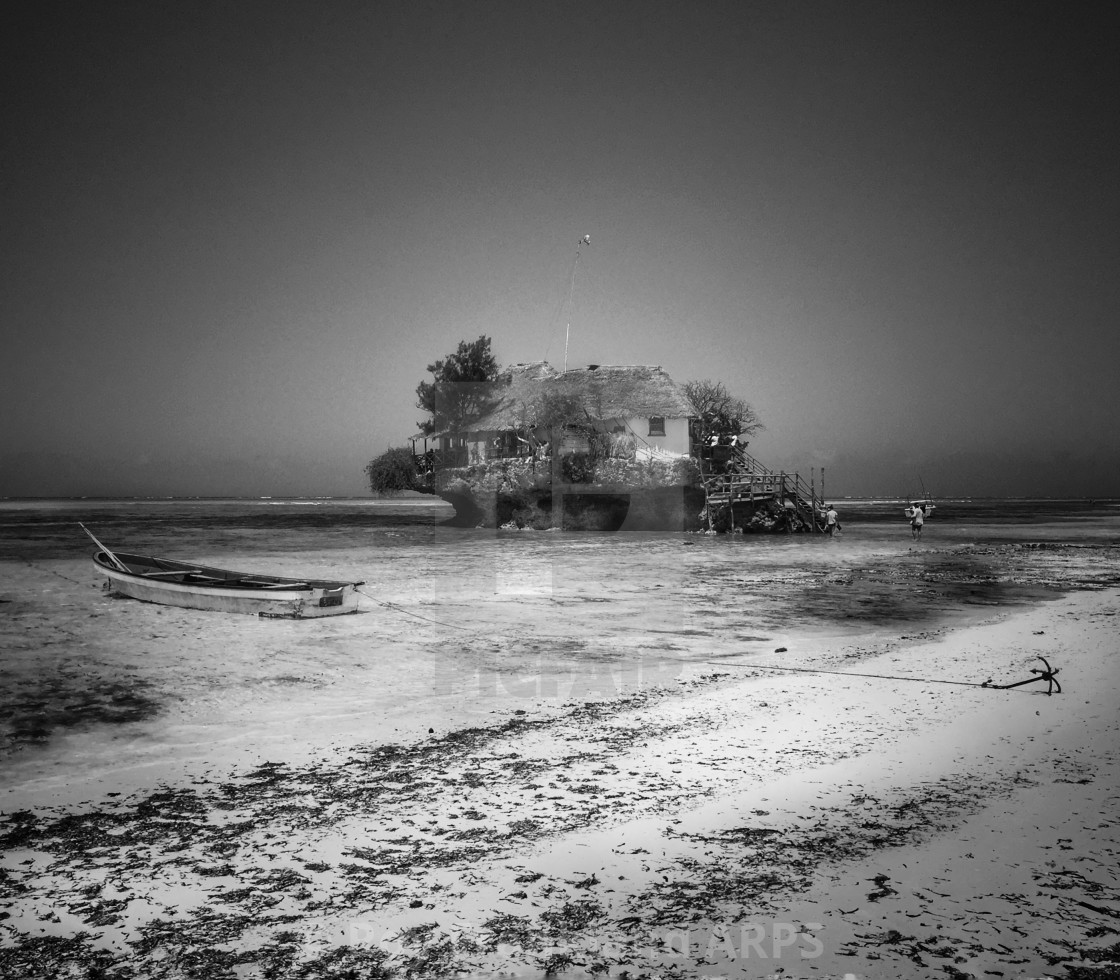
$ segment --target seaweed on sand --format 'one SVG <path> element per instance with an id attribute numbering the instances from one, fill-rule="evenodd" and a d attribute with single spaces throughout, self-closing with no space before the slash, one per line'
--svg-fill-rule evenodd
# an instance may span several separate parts
<path id="1" fill-rule="evenodd" d="M 51 980 L 68 975 L 70 964 L 81 963 L 86 980 L 136 980 L 139 976 L 130 965 L 118 961 L 110 951 L 93 948 L 91 934 L 82 932 L 69 937 L 51 936 L 21 938 L 15 945 L 0 947 L 0 976 L 32 980 Z"/>
<path id="2" fill-rule="evenodd" d="M 136 816 L 143 818 L 157 818 L 168 819 L 202 815 L 208 811 L 208 805 L 195 790 L 167 788 L 153 793 L 136 805 Z"/>
<path id="3" fill-rule="evenodd" d="M 508 826 L 506 836 L 512 838 L 533 839 L 542 835 L 546 829 L 542 823 L 533 819 L 524 818 L 511 821 Z"/>
<path id="4" fill-rule="evenodd" d="M 563 937 L 585 930 L 593 923 L 602 919 L 606 913 L 601 904 L 592 898 L 568 902 L 557 908 L 547 910 L 541 914 L 540 921 L 547 929 L 550 935 Z"/>
<path id="5" fill-rule="evenodd" d="M 139 926 L 140 937 L 131 944 L 132 950 L 142 956 L 148 956 L 158 950 L 173 951 L 179 949 L 188 949 L 201 945 L 212 946 L 226 944 L 238 940 L 244 932 L 255 924 L 252 916 L 241 914 L 232 914 L 209 909 L 202 909 L 189 920 L 173 921 L 159 918 Z"/>
<path id="6" fill-rule="evenodd" d="M 607 779 L 616 770 L 604 745 L 556 759 L 524 759 L 501 743 L 555 725 L 561 735 L 649 702 L 653 694 L 572 706 L 560 715 L 537 721 L 518 715 L 498 725 L 467 729 L 417 744 L 368 747 L 338 759 L 305 766 L 268 762 L 219 781 L 198 780 L 188 788 L 162 787 L 142 797 L 113 801 L 89 812 L 38 814 L 23 810 L 0 818 L 0 840 L 6 846 L 46 851 L 56 856 L 51 875 L 73 881 L 63 896 L 97 932 L 138 916 L 139 940 L 91 960 L 78 940 L 53 946 L 59 976 L 100 962 L 124 979 L 140 968 L 145 977 L 231 977 L 240 965 L 252 963 L 263 978 L 390 974 L 390 963 L 418 976 L 448 970 L 455 956 L 490 954 L 500 942 L 512 941 L 529 953 L 541 953 L 546 934 L 566 935 L 603 917 L 595 902 L 574 902 L 549 912 L 542 920 L 495 916 L 478 936 L 477 952 L 435 936 L 402 959 L 386 953 L 350 950 L 307 961 L 306 936 L 297 945 L 281 937 L 288 922 L 334 917 L 345 908 L 388 909 L 415 899 L 430 870 L 452 868 L 469 885 L 475 865 L 527 840 L 588 824 L 603 807 L 604 783 L 581 773 L 559 783 L 558 803 L 528 801 L 519 784 L 530 771 L 576 767 Z M 310 830 L 314 840 L 355 819 L 402 825 L 399 836 L 347 852 L 350 861 L 322 861 L 314 845 L 292 869 L 291 831 Z M 3 886 L 22 903 L 54 898 L 31 866 L 13 870 Z M 167 886 L 209 896 L 204 906 L 161 912 L 151 908 Z M 434 794 L 448 794 L 463 818 L 480 822 L 447 826 L 432 819 Z M 89 890 L 108 880 L 120 880 L 114 891 Z M 497 791 L 498 803 L 472 806 Z"/>
<path id="7" fill-rule="evenodd" d="M 488 945 L 494 949 L 500 944 L 514 945 L 524 949 L 539 951 L 543 945 L 540 930 L 528 916 L 521 916 L 508 913 L 498 913 L 483 923 L 483 928 L 488 934 Z"/>
<path id="8" fill-rule="evenodd" d="M 1101 967 L 1070 966 L 1066 965 L 1067 980 L 1120 980 L 1120 964 L 1109 964 Z"/>
<path id="9" fill-rule="evenodd" d="M 339 946 L 332 949 L 313 959 L 301 962 L 291 972 L 283 975 L 298 980 L 391 980 L 397 972 L 387 965 L 388 953 L 377 947 Z"/>
<path id="10" fill-rule="evenodd" d="M 453 972 L 460 972 L 457 962 L 457 955 L 462 944 L 453 942 L 446 932 L 440 931 L 437 922 L 421 924 L 403 929 L 395 938 L 404 946 L 418 950 L 404 954 L 402 968 L 403 976 L 423 978 L 443 976 Z"/>
<path id="11" fill-rule="evenodd" d="M 238 965 L 254 965 L 264 980 L 337 980 L 343 978 L 378 980 L 395 976 L 394 971 L 387 966 L 388 953 L 377 947 L 336 947 L 309 959 L 300 959 L 305 949 L 303 936 L 295 932 L 281 930 L 274 933 L 270 942 L 251 948 L 229 948 L 242 941 L 245 933 L 261 924 L 256 915 L 205 912 L 183 922 L 156 920 L 142 927 L 142 937 L 132 945 L 134 954 L 143 957 L 142 980 L 236 980 Z"/>
<path id="12" fill-rule="evenodd" d="M 860 858 L 879 849 L 912 841 L 947 825 L 954 818 L 976 806 L 990 788 L 941 782 L 912 793 L 891 805 L 864 794 L 854 794 L 845 805 L 824 813 L 811 824 L 797 823 L 782 828 L 749 826 L 733 828 L 716 835 L 686 834 L 679 836 L 701 842 L 712 848 L 704 858 L 688 857 L 679 860 L 671 874 L 630 899 L 647 923 L 662 924 L 713 917 L 738 921 L 755 912 L 771 909 L 778 896 L 804 891 L 821 863 Z M 893 893 L 884 879 L 876 879 L 876 899 Z"/>
<path id="13" fill-rule="evenodd" d="M 33 812 L 26 810 L 19 810 L 2 816 L 6 820 L 4 832 L 0 834 L 0 851 L 8 851 L 29 846 L 35 841 L 41 831 L 41 823 L 39 819 Z"/>
<path id="14" fill-rule="evenodd" d="M 2 713 L 7 720 L 5 736 L 13 749 L 28 743 L 45 743 L 58 730 L 98 724 L 121 725 L 144 721 L 155 716 L 162 708 L 163 703 L 150 683 L 135 676 L 113 681 L 82 671 L 60 669 L 50 672 L 37 679 L 33 687 L 10 692 Z"/>
<path id="15" fill-rule="evenodd" d="M 118 847 L 125 843 L 121 835 L 134 821 L 129 814 L 114 812 L 96 811 L 91 813 L 69 814 L 40 827 L 39 846 L 49 850 L 71 851 L 83 855 L 96 848 L 105 847 Z"/>
<path id="16" fill-rule="evenodd" d="M 565 952 L 554 952 L 539 961 L 539 965 L 543 971 L 545 977 L 552 977 L 569 969 L 573 966 L 575 962 L 572 956 Z"/>
<path id="17" fill-rule="evenodd" d="M 121 913 L 125 911 L 130 903 L 130 899 L 102 899 L 69 905 L 69 910 L 83 919 L 86 924 L 93 926 L 101 926 L 121 923 Z"/>

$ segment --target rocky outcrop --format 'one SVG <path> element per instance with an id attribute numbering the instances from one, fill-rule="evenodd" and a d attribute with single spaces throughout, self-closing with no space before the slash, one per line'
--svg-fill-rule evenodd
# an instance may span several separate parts
<path id="1" fill-rule="evenodd" d="M 704 501 L 703 491 L 697 488 L 669 487 L 624 491 L 587 486 L 566 488 L 555 493 L 550 489 L 465 494 L 445 491 L 439 495 L 456 507 L 456 515 L 449 523 L 456 525 L 543 530 L 553 529 L 595 531 L 641 531 L 698 530 L 706 526 L 702 516 Z"/>
<path id="2" fill-rule="evenodd" d="M 595 460 L 588 454 L 572 454 L 562 457 L 554 468 L 552 459 L 501 459 L 437 472 L 433 491 L 455 508 L 455 516 L 446 523 L 458 526 L 546 530 L 550 529 L 602 531 L 704 531 L 752 533 L 795 533 L 812 530 L 804 511 L 772 495 L 721 503 L 708 502 L 695 462 L 688 458 L 642 460 L 610 458 Z"/>
<path id="3" fill-rule="evenodd" d="M 771 534 L 808 532 L 813 530 L 803 511 L 789 505 L 774 496 L 748 500 L 739 500 L 734 503 L 708 504 L 712 530 L 718 532 L 731 532 Z M 704 517 L 706 525 L 708 515 Z"/>
<path id="4" fill-rule="evenodd" d="M 557 461 L 526 458 L 497 460 L 438 472 L 434 491 L 457 509 L 451 523 L 463 526 L 512 527 L 543 530 L 554 528 L 569 530 L 683 530 L 700 528 L 705 497 L 694 462 L 687 458 L 640 460 L 609 458 L 596 460 L 588 454 L 568 454 Z"/>

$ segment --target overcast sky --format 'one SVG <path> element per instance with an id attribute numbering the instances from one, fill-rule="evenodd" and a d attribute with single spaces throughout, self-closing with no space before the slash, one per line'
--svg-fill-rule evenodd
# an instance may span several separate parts
<path id="1" fill-rule="evenodd" d="M 751 450 L 776 469 L 827 468 L 830 495 L 973 494 L 1119 495 L 1120 209 L 1116 99 L 1120 86 L 1120 43 L 1104 4 L 630 2 L 177 3 L 29 3 L 3 16 L 3 341 L 0 350 L 0 495 L 365 494 L 364 463 L 416 431 L 415 389 L 428 363 L 484 333 L 502 364 L 542 359 L 563 365 L 565 328 L 571 322 L 568 364 L 661 364 L 676 380 L 715 378 L 752 404 L 767 426 Z M 577 242 L 586 234 L 571 302 L 566 304 Z"/>

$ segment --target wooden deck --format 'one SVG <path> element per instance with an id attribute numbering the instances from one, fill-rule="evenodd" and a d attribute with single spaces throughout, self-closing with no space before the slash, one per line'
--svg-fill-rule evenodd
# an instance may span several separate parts
<path id="1" fill-rule="evenodd" d="M 822 532 L 820 519 L 824 506 L 823 494 L 818 496 L 814 481 L 807 485 L 799 474 L 770 470 L 739 447 L 721 446 L 710 448 L 703 446 L 695 454 L 703 477 L 707 504 L 711 507 L 730 507 L 733 527 L 735 522 L 735 506 L 739 504 L 790 503 L 804 526 L 814 533 Z M 712 518 L 710 509 L 708 515 L 710 523 Z"/>

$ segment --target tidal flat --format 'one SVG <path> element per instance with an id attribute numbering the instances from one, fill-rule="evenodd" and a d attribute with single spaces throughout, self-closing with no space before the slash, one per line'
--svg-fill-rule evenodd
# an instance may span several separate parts
<path id="1" fill-rule="evenodd" d="M 917 547 L 889 525 L 846 520 L 843 539 L 757 543 L 684 535 L 593 536 L 455 531 L 406 520 L 292 528 L 260 524 L 248 506 L 205 536 L 185 518 L 158 524 L 121 512 L 119 536 L 146 539 L 154 553 L 306 575 L 358 571 L 368 593 L 360 614 L 327 621 L 269 621 L 147 605 L 106 595 L 83 549 L 9 535 L 0 567 L 3 692 L 0 973 L 21 977 L 664 976 L 822 977 L 1029 976 L 1100 978 L 1115 975 L 1120 928 L 1117 844 L 1120 556 L 1112 520 L 973 530 L 962 521 Z M 1037 681 L 1003 691 L 1043 666 L 1059 668 L 1060 695 Z"/>

